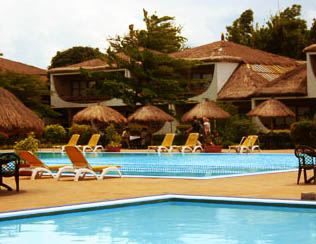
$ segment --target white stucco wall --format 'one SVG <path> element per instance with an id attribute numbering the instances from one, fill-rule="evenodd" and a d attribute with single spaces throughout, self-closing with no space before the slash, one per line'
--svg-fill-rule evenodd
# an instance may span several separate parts
<path id="1" fill-rule="evenodd" d="M 68 102 L 64 100 L 59 97 L 56 91 L 55 86 L 54 78 L 55 76 L 51 74 L 50 77 L 51 82 L 50 83 L 51 93 L 52 91 L 51 98 L 51 104 L 53 108 L 78 108 L 86 107 L 97 104 L 100 104 L 108 106 L 123 106 L 124 104 L 122 100 L 120 99 L 115 98 L 105 101 L 97 103 L 82 103 Z"/>
<path id="2" fill-rule="evenodd" d="M 191 98 L 191 100 L 197 101 L 200 102 L 204 100 L 202 99 L 208 98 L 211 100 L 215 101 L 217 97 L 217 94 L 228 80 L 237 67 L 239 63 L 215 63 L 214 72 L 213 78 L 211 84 L 207 90 L 203 93 L 197 96 Z"/>
<path id="3" fill-rule="evenodd" d="M 308 52 L 306 56 L 307 56 L 307 87 L 308 97 L 313 98 L 315 98 L 316 96 L 316 77 L 312 70 L 311 62 L 311 58 L 310 55 L 315 55 L 316 58 L 316 52 Z"/>

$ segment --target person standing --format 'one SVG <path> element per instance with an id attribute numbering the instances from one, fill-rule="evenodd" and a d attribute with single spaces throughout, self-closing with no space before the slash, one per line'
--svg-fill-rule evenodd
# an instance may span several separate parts
<path id="1" fill-rule="evenodd" d="M 204 132 L 203 130 L 204 136 L 205 139 L 211 132 L 211 129 L 209 119 L 207 117 L 203 117 L 203 124 Z"/>

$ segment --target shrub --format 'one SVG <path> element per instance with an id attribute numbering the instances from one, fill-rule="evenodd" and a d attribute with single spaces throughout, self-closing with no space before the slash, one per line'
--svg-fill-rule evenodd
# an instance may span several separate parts
<path id="1" fill-rule="evenodd" d="M 67 133 L 63 126 L 62 126 L 58 124 L 54 124 L 52 125 L 47 125 L 45 128 L 44 135 L 43 133 L 44 138 L 47 142 L 54 143 L 59 143 L 64 142 L 66 137 Z"/>
<path id="2" fill-rule="evenodd" d="M 29 134 L 28 133 L 28 137 L 22 140 L 15 143 L 14 147 L 15 151 L 19 152 L 17 151 L 25 150 L 33 152 L 37 151 L 39 146 L 39 140 L 35 138 L 35 134 L 33 132 Z"/>
<path id="3" fill-rule="evenodd" d="M 301 145 L 316 146 L 316 122 L 307 120 L 305 121 L 301 121 L 292 123 L 290 127 L 291 135 L 292 140 L 295 145 Z"/>
<path id="4" fill-rule="evenodd" d="M 82 125 L 74 124 L 73 126 L 69 128 L 69 132 L 68 133 L 69 137 L 68 139 L 74 134 L 80 134 L 80 136 L 78 144 L 84 145 L 87 144 L 90 138 L 94 132 L 91 126 L 87 125 Z"/>
<path id="5" fill-rule="evenodd" d="M 259 136 L 260 148 L 263 149 L 286 149 L 293 148 L 294 146 L 290 135 L 290 131 L 288 130 L 283 130 L 277 131 L 277 130 L 272 132 L 266 133 L 260 133 Z"/>
<path id="6" fill-rule="evenodd" d="M 121 138 L 120 134 L 116 131 L 115 126 L 112 124 L 110 124 L 105 130 L 105 136 L 107 141 L 107 145 L 115 147 L 116 146 L 121 146 Z"/>

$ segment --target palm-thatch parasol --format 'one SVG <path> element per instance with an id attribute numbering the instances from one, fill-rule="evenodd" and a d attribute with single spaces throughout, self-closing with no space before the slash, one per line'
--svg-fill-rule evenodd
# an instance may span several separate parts
<path id="1" fill-rule="evenodd" d="M 42 133 L 44 130 L 44 123 L 37 114 L 36 114 L 31 110 L 24 105 L 19 99 L 15 97 L 15 95 L 5 89 L 0 87 L 0 131 L 8 133 L 18 132 L 19 133 L 26 133 L 32 131 L 38 133 Z"/>
<path id="2" fill-rule="evenodd" d="M 187 122 L 191 121 L 195 118 L 201 119 L 204 117 L 206 117 L 210 119 L 225 119 L 230 117 L 230 114 L 221 108 L 214 102 L 208 99 L 205 99 L 205 100 L 196 105 L 190 110 L 183 115 L 181 119 L 182 122 Z"/>
<path id="3" fill-rule="evenodd" d="M 148 125 L 151 129 L 155 131 L 159 129 L 165 122 L 169 121 L 173 121 L 174 119 L 173 117 L 165 112 L 159 108 L 155 106 L 149 105 L 138 108 L 133 114 L 132 114 L 127 118 L 128 122 L 136 122 L 141 124 Z"/>
<path id="4" fill-rule="evenodd" d="M 98 130 L 98 127 L 102 124 L 106 124 L 117 123 L 126 122 L 126 118 L 121 114 L 115 110 L 109 107 L 102 105 L 94 105 L 86 108 L 78 112 L 78 113 L 74 115 L 73 120 L 74 123 L 83 124 L 91 124 L 94 129 Z"/>
<path id="5" fill-rule="evenodd" d="M 246 114 L 249 116 L 256 116 L 264 118 L 271 118 L 271 131 L 273 131 L 273 120 L 274 118 L 287 117 L 296 117 L 295 113 L 290 110 L 287 106 L 278 100 L 274 99 L 275 98 L 271 98 L 264 102 L 263 102 L 259 105 Z"/>

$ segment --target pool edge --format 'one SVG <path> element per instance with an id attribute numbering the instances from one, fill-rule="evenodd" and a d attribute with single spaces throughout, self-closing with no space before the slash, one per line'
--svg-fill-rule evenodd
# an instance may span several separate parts
<path id="1" fill-rule="evenodd" d="M 214 196 L 192 195 L 170 194 L 164 194 L 162 195 L 156 195 L 122 199 L 117 199 L 105 201 L 91 202 L 82 203 L 39 208 L 13 211 L 0 212 L 0 221 L 34 217 L 41 216 L 54 215 L 73 212 L 81 212 L 100 209 L 111 208 L 115 208 L 127 206 L 139 205 L 163 202 L 173 201 L 194 202 L 213 203 L 232 204 L 266 206 L 288 207 L 299 208 L 316 208 L 316 201 L 305 201 L 289 199 L 280 199 L 258 198 L 234 197 Z"/>

